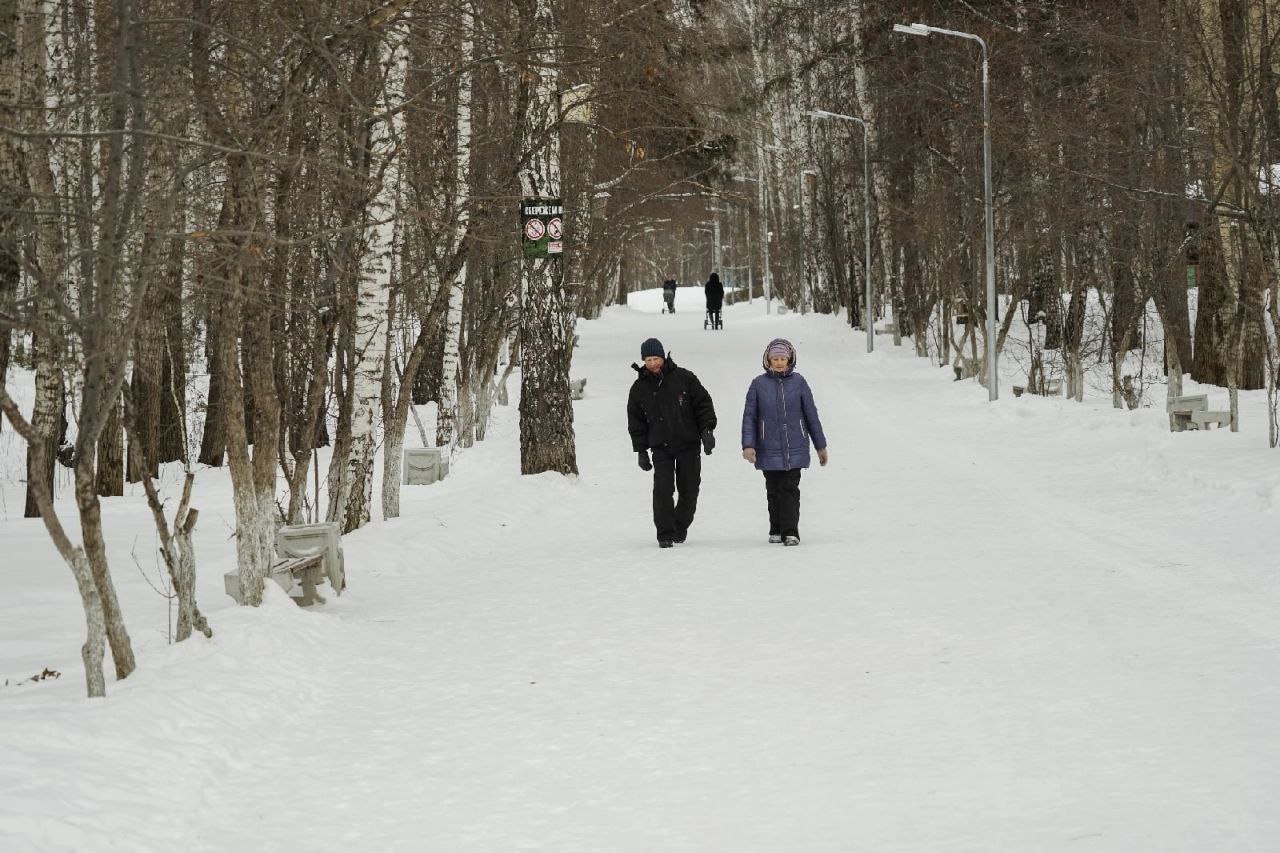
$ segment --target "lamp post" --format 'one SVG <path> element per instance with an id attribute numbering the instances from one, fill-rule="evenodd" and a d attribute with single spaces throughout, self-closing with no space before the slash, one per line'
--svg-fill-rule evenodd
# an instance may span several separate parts
<path id="1" fill-rule="evenodd" d="M 863 118 L 822 110 L 811 110 L 807 115 L 817 118 L 830 118 L 854 122 L 862 126 L 864 147 L 864 211 L 865 301 L 863 322 L 866 333 L 867 353 L 874 351 L 874 326 L 872 309 L 871 252 L 871 231 L 870 218 L 871 190 L 869 166 L 869 144 L 867 123 Z"/>
<path id="2" fill-rule="evenodd" d="M 763 297 L 765 301 L 766 315 L 771 314 L 771 304 L 772 298 L 770 260 L 770 251 L 771 235 L 768 224 L 768 202 L 767 169 L 762 162 L 758 184 L 761 213 Z"/>
<path id="3" fill-rule="evenodd" d="M 723 264 L 724 246 L 722 240 L 721 216 L 730 212 L 718 202 L 708 208 L 713 217 L 714 227 L 714 240 L 715 250 L 712 261 L 712 272 L 719 272 Z"/>
<path id="4" fill-rule="evenodd" d="M 711 249 L 712 267 L 713 271 L 718 269 L 718 263 L 720 251 L 720 236 L 718 219 L 714 220 L 705 220 L 696 224 L 693 230 L 708 234 L 711 240 Z"/>
<path id="5" fill-rule="evenodd" d="M 806 273 L 805 250 L 805 232 L 806 218 L 805 205 L 806 175 L 818 176 L 818 171 L 811 169 L 800 168 L 799 173 L 799 194 L 797 207 L 799 216 L 799 243 L 798 247 L 799 257 L 799 268 L 801 287 L 801 313 L 805 314 L 809 310 L 810 294 L 810 289 Z"/>
<path id="6" fill-rule="evenodd" d="M 771 313 L 771 295 L 768 266 L 769 262 L 769 253 L 767 217 L 767 200 L 762 189 L 761 196 L 762 232 L 764 237 L 763 252 L 764 297 L 766 301 L 766 314 Z M 749 292 L 749 303 L 753 303 L 753 279 L 749 214 L 751 209 L 747 207 L 747 241 Z M 764 183 L 761 177 L 734 176 L 733 180 L 740 182 L 753 182 L 763 189 Z"/>
<path id="7" fill-rule="evenodd" d="M 772 313 L 772 280 L 770 259 L 771 233 L 769 229 L 768 208 L 769 203 L 768 188 L 768 165 L 765 160 L 767 151 L 782 150 L 777 146 L 772 146 L 759 143 L 760 157 L 757 178 L 739 177 L 735 180 L 754 181 L 757 185 L 761 224 L 763 297 L 764 297 L 767 315 Z"/>
<path id="8" fill-rule="evenodd" d="M 990 136 L 988 50 L 986 42 L 975 34 L 915 23 L 909 25 L 895 24 L 893 30 L 900 33 L 925 37 L 934 34 L 956 37 L 975 41 L 981 46 L 982 66 L 982 79 L 984 190 L 986 262 L 987 340 L 986 353 L 989 402 L 998 399 L 998 370 L 996 346 L 997 304 L 995 281 L 994 238 L 991 177 L 991 149 Z"/>

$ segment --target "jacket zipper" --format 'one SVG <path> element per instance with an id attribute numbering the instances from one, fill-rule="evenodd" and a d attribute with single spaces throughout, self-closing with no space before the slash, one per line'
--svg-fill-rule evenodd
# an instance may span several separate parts
<path id="1" fill-rule="evenodd" d="M 789 451 L 789 430 L 787 420 L 787 415 L 785 393 L 785 389 L 783 383 L 783 379 L 780 377 L 777 381 L 780 400 L 781 421 L 783 445 L 783 458 L 785 470 L 790 470 Z"/>

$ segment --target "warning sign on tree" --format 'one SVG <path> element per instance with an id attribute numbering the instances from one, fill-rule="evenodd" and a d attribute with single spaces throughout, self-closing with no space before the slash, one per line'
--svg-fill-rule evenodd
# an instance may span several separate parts
<path id="1" fill-rule="evenodd" d="M 526 259 L 544 258 L 562 253 L 563 223 L 563 207 L 560 199 L 526 199 L 521 202 L 520 210 L 523 252 Z"/>

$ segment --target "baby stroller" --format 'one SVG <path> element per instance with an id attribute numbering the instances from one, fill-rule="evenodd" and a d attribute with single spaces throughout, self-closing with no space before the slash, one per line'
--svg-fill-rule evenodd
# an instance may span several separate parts
<path id="1" fill-rule="evenodd" d="M 723 329 L 721 307 L 708 307 L 704 320 L 704 330 L 718 330 Z"/>

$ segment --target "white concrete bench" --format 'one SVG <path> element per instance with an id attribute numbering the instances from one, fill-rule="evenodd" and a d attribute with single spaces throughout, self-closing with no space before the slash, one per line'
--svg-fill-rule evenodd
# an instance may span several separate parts
<path id="1" fill-rule="evenodd" d="M 1063 380 L 1056 378 L 1044 380 L 1038 389 L 1032 389 L 1032 393 L 1043 396 L 1056 396 L 1061 395 L 1063 388 Z M 1013 385 L 1012 387 L 1015 397 L 1020 397 L 1029 390 L 1029 386 L 1023 385 Z"/>
<path id="2" fill-rule="evenodd" d="M 1231 422 L 1231 415 L 1229 411 L 1196 410 L 1190 413 L 1186 429 L 1207 430 L 1210 424 L 1215 424 L 1220 428 L 1224 426 L 1229 427 Z"/>
<path id="3" fill-rule="evenodd" d="M 1171 398 L 1167 404 L 1167 410 L 1173 416 L 1172 431 L 1182 431 L 1193 428 L 1191 418 L 1195 412 L 1208 410 L 1208 395 L 1185 395 Z"/>
<path id="4" fill-rule="evenodd" d="M 268 571 L 267 579 L 277 584 L 289 595 L 297 582 L 302 587 L 303 595 L 297 599 L 297 603 L 304 606 L 325 600 L 316 592 L 316 584 L 323 579 L 324 554 L 314 554 L 310 556 L 281 559 L 274 562 Z M 239 605 L 245 605 L 245 597 L 241 586 L 238 569 L 224 574 L 224 587 L 227 593 Z"/>
<path id="5" fill-rule="evenodd" d="M 442 448 L 405 448 L 403 455 L 403 475 L 402 484 L 407 485 L 430 485 L 448 476 L 448 460 Z"/>
<path id="6" fill-rule="evenodd" d="M 955 377 L 955 381 L 958 381 L 980 375 L 983 368 L 983 359 L 973 359 L 963 356 L 959 356 L 953 364 L 953 368 Z"/>
<path id="7" fill-rule="evenodd" d="M 587 381 L 584 377 L 583 379 L 571 380 L 570 385 L 571 398 L 574 400 L 581 400 L 584 396 Z"/>
<path id="8" fill-rule="evenodd" d="M 339 524 L 335 522 L 322 522 L 313 524 L 296 525 L 281 527 L 276 534 L 276 552 L 279 560 L 286 563 L 291 560 L 319 557 L 321 561 L 318 571 L 311 565 L 289 564 L 290 574 L 297 576 L 303 587 L 303 600 L 298 603 L 308 604 L 324 600 L 315 591 L 315 584 L 327 579 L 335 594 L 340 594 L 345 588 L 345 569 Z"/>

